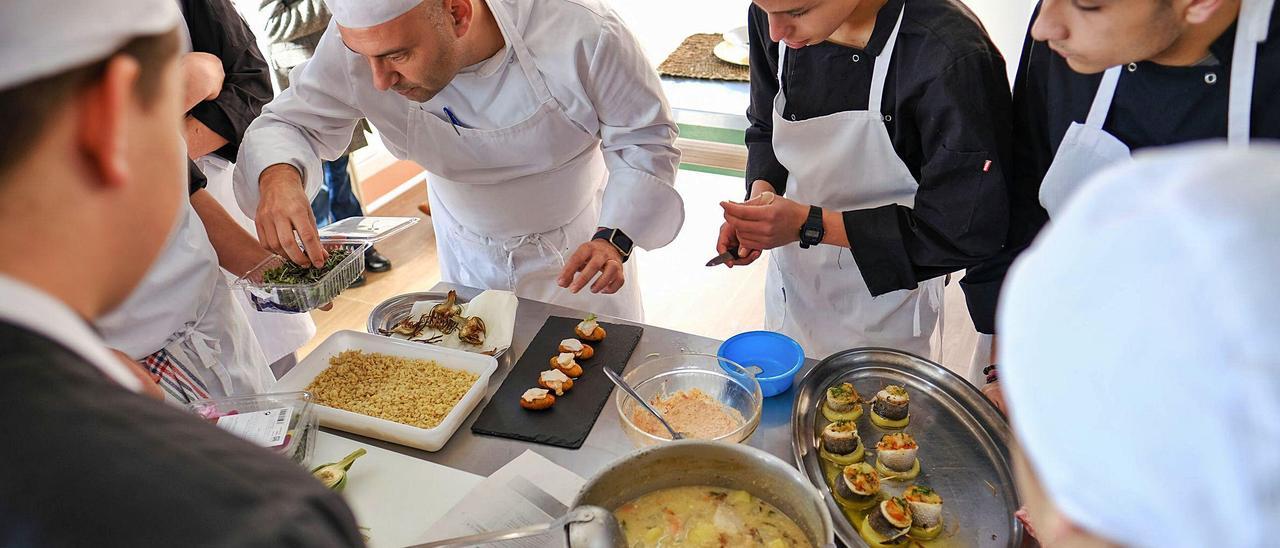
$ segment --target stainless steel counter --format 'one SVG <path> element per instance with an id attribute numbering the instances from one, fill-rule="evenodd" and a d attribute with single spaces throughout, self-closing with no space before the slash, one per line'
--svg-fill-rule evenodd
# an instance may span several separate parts
<path id="1" fill-rule="evenodd" d="M 611 396 L 581 449 L 572 450 L 503 438 L 476 435 L 471 432 L 471 426 L 548 317 L 552 316 L 583 317 L 587 312 L 520 298 L 511 349 L 499 361 L 498 371 L 493 375 L 486 396 L 443 448 L 436 452 L 427 452 L 329 429 L 332 433 L 471 473 L 488 476 L 529 448 L 587 479 L 614 460 L 632 450 L 634 446 L 619 427 L 619 418 Z M 747 444 L 773 454 L 794 465 L 791 444 L 790 421 L 795 388 L 765 400 L 760 425 Z M 628 366 L 643 362 L 651 353 L 668 354 L 685 351 L 715 354 L 721 341 L 645 325 L 644 334 Z M 431 291 L 458 290 L 460 295 L 471 298 L 481 290 L 441 283 Z M 814 366 L 816 362 L 808 360 L 797 377 Z M 605 317 L 605 321 L 636 324 Z"/>

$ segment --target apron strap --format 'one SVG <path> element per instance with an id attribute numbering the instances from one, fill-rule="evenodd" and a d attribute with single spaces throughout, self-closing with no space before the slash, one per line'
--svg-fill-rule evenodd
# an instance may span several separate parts
<path id="1" fill-rule="evenodd" d="M 897 20 L 882 52 L 876 57 L 874 66 L 869 98 L 868 111 L 881 114 L 884 88 L 888 70 L 905 11 L 905 2 L 898 15 Z"/>
<path id="2" fill-rule="evenodd" d="M 1100 130 L 1104 124 L 1111 106 L 1121 72 L 1121 66 L 1114 66 L 1105 71 L 1086 119 L 1086 126 Z"/>
<path id="3" fill-rule="evenodd" d="M 511 291 L 515 291 L 517 284 L 515 273 L 515 251 L 527 245 L 531 245 L 537 248 L 541 256 L 547 256 L 548 252 L 555 258 L 562 269 L 565 264 L 565 257 L 561 249 L 547 238 L 548 234 L 558 231 L 563 241 L 567 242 L 568 238 L 563 226 L 548 233 L 529 234 L 510 238 L 501 243 L 501 250 L 506 255 L 508 280 Z"/>
<path id="4" fill-rule="evenodd" d="M 1271 12 L 1274 4 L 1274 0 L 1244 0 L 1239 14 L 1234 44 L 1229 91 L 1228 116 L 1228 143 L 1231 148 L 1248 147 L 1250 135 L 1250 121 L 1257 45 L 1266 40 Z"/>
<path id="5" fill-rule="evenodd" d="M 501 6 L 501 2 L 486 2 L 498 25 L 507 43 L 511 46 L 517 63 L 528 80 L 540 104 L 553 100 L 550 90 L 541 72 L 534 63 L 534 59 L 518 30 L 509 19 L 505 9 Z"/>

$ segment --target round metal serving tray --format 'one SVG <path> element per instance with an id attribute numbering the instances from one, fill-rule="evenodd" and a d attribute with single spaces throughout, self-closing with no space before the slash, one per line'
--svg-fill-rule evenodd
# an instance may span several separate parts
<path id="1" fill-rule="evenodd" d="M 389 330 L 402 320 L 409 316 L 414 304 L 421 301 L 444 301 L 447 297 L 447 292 L 412 292 L 391 297 L 376 306 L 370 313 L 366 329 L 369 334 L 382 335 L 381 330 Z M 500 358 L 508 350 L 504 348 L 499 350 L 494 354 L 494 358 Z M 457 304 L 464 304 L 469 302 L 468 298 L 458 295 Z"/>
<path id="2" fill-rule="evenodd" d="M 825 359 L 808 372 L 799 383 L 792 416 L 794 458 L 807 477 L 823 495 L 834 522 L 837 536 L 848 546 L 866 546 L 852 520 L 863 514 L 840 506 L 830 488 L 838 468 L 818 455 L 819 434 L 828 421 L 820 411 L 827 387 L 844 382 L 852 383 L 864 402 L 872 399 L 883 386 L 893 384 L 904 386 L 910 395 L 910 424 L 903 430 L 885 430 L 870 422 L 871 405 L 863 403 L 864 414 L 855 422 L 867 451 L 866 462 L 875 464 L 875 445 L 885 432 L 906 431 L 918 442 L 921 473 L 911 481 L 882 481 L 881 495 L 899 496 L 911 483 L 932 487 L 943 499 L 943 534 L 932 541 L 912 541 L 909 546 L 969 547 L 1020 546 L 1023 535 L 1022 524 L 1013 517 L 1020 506 L 1015 489 L 1008 445 L 1012 434 L 1006 421 L 977 389 L 939 364 L 894 349 L 866 348 L 840 352 Z"/>

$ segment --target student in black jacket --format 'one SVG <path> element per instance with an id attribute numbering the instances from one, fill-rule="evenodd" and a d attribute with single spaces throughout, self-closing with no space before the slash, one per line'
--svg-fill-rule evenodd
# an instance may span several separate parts
<path id="1" fill-rule="evenodd" d="M 1045 0 L 1039 8 L 1029 29 L 1014 87 L 1014 131 L 1012 165 L 1010 169 L 1010 227 L 1006 248 L 990 260 L 970 269 L 961 282 L 976 329 L 982 334 L 994 334 L 997 299 L 1010 264 L 1025 250 L 1049 220 L 1093 174 L 1109 166 L 1129 161 L 1130 151 L 1209 139 L 1226 139 L 1234 146 L 1245 146 L 1251 141 L 1280 139 L 1280 39 L 1280 17 L 1270 0 Z M 988 367 L 989 391 L 996 395 L 998 374 Z M 994 362 L 987 355 L 975 356 L 977 369 Z M 990 354 L 991 336 L 980 341 L 980 354 Z"/>

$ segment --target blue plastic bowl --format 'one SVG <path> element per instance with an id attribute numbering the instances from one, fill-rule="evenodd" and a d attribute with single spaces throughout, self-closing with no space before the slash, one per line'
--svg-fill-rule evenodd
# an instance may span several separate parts
<path id="1" fill-rule="evenodd" d="M 761 370 L 756 376 L 764 397 L 770 397 L 784 392 L 790 388 L 794 377 L 804 363 L 804 352 L 800 345 L 788 336 L 770 331 L 751 331 L 738 334 L 725 341 L 719 348 L 717 356 L 734 362 L 749 370 L 754 366 Z"/>

